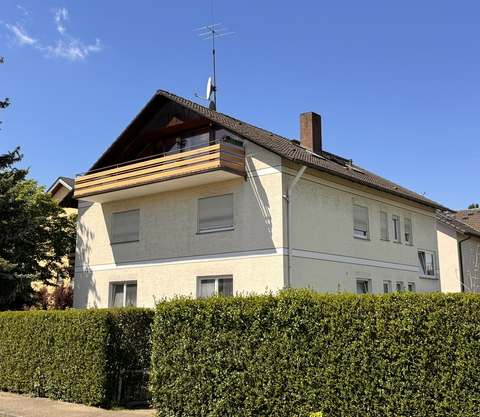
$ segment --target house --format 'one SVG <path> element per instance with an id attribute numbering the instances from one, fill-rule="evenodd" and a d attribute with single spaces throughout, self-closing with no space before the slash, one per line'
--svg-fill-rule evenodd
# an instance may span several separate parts
<path id="1" fill-rule="evenodd" d="M 77 210 L 75 207 L 77 206 L 77 201 L 73 199 L 73 193 L 75 180 L 67 177 L 60 177 L 48 188 L 47 193 L 51 194 L 52 200 L 57 201 L 60 206 L 63 207 L 67 215 L 76 214 Z M 56 272 L 50 281 L 50 285 L 46 285 L 43 281 L 36 281 L 32 282 L 32 287 L 35 292 L 45 287 L 48 293 L 52 293 L 56 288 L 53 284 L 60 284 L 64 286 L 71 285 L 73 288 L 73 278 L 75 266 L 74 262 L 75 260 L 75 252 L 72 252 L 61 261 L 68 267 L 70 278 L 65 280 L 65 277 Z"/>
<path id="2" fill-rule="evenodd" d="M 77 214 L 78 200 L 73 199 L 75 180 L 67 177 L 59 177 L 50 187 L 46 192 L 51 194 L 53 200 L 57 201 L 60 206 L 63 207 L 67 215 Z M 75 253 L 71 252 L 65 260 L 69 267 L 68 270 L 71 278 L 69 283 L 73 286 L 73 280 L 75 265 Z"/>
<path id="3" fill-rule="evenodd" d="M 214 292 L 224 293 L 276 291 L 287 286 L 304 287 L 310 286 L 322 292 L 348 291 L 381 293 L 399 290 L 426 292 L 440 291 L 436 228 L 436 209 L 447 210 L 439 204 L 369 172 L 343 158 L 322 150 L 321 116 L 314 113 L 300 115 L 300 140 L 290 140 L 166 92 L 159 90 L 88 172 L 76 178 L 74 198 L 78 199 L 78 221 L 74 308 L 135 305 L 152 307 L 155 300 L 180 294 L 206 296 Z"/>
<path id="4" fill-rule="evenodd" d="M 480 292 L 480 209 L 474 209 L 470 210 L 464 210 L 454 213 L 437 211 L 437 231 L 439 262 L 441 277 L 441 288 L 443 292 Z"/>
<path id="5" fill-rule="evenodd" d="M 61 207 L 65 208 L 67 214 L 77 213 L 77 208 L 78 204 L 77 200 L 73 199 L 75 180 L 71 178 L 65 177 L 59 177 L 50 187 L 50 188 L 46 191 L 52 195 L 52 199 L 57 201 Z"/>

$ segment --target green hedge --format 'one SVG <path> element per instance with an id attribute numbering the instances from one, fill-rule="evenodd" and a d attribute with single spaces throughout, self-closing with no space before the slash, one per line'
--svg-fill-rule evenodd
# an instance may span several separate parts
<path id="1" fill-rule="evenodd" d="M 0 313 L 0 390 L 31 394 L 80 403 L 103 406 L 110 406 L 116 395 L 117 385 L 117 374 L 119 369 L 143 368 L 148 366 L 151 353 L 151 333 L 150 326 L 153 319 L 153 310 L 131 309 L 44 311 L 10 312 Z"/>
<path id="2" fill-rule="evenodd" d="M 480 416 L 480 296 L 469 294 L 433 294 L 341 295 L 315 294 L 306 290 L 295 290 L 274 295 L 199 299 L 180 298 L 157 303 L 153 332 L 152 376 L 153 404 L 160 416 L 308 416 L 312 413 L 323 413 L 323 417 L 344 416 L 419 416 Z"/>

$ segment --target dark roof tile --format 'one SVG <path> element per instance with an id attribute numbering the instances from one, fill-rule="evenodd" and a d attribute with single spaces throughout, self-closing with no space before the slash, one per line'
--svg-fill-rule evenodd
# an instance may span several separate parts
<path id="1" fill-rule="evenodd" d="M 461 220 L 461 221 L 475 230 L 479 233 L 480 233 L 480 209 L 470 209 L 466 210 L 462 210 L 458 211 L 455 213 L 455 217 L 457 220 Z"/>
<path id="2" fill-rule="evenodd" d="M 436 216 L 438 221 L 439 221 L 466 235 L 471 235 L 476 237 L 480 237 L 480 231 L 475 229 L 471 227 L 467 224 L 459 220 L 455 213 L 441 211 L 437 210 Z"/>
<path id="3" fill-rule="evenodd" d="M 291 140 L 217 112 L 162 90 L 158 90 L 157 94 L 165 97 L 200 114 L 227 129 L 289 160 L 363 185 L 368 186 L 436 209 L 449 210 L 437 203 L 405 188 L 352 164 L 350 160 L 335 155 L 324 151 L 317 155 L 301 146 L 296 140 Z"/>

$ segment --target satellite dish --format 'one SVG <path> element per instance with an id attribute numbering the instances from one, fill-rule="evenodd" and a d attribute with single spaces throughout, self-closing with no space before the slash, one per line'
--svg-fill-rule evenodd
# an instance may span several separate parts
<path id="1" fill-rule="evenodd" d="M 211 77 L 209 77 L 207 82 L 206 95 L 206 99 L 209 100 L 210 100 L 211 95 L 213 90 L 212 86 L 212 82 Z"/>

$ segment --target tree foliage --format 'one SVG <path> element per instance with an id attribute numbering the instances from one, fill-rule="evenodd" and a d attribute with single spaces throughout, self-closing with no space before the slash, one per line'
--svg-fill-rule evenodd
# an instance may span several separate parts
<path id="1" fill-rule="evenodd" d="M 65 281 L 56 284 L 51 292 L 48 287 L 44 286 L 37 290 L 32 296 L 36 303 L 37 304 L 31 306 L 25 305 L 23 309 L 28 311 L 33 310 L 63 310 L 73 307 L 73 297 L 74 293 L 71 285 Z"/>
<path id="2" fill-rule="evenodd" d="M 52 279 L 60 276 L 68 278 L 68 270 L 63 258 L 75 247 L 75 228 L 76 220 L 75 216 L 67 216 L 64 209 L 45 192 L 44 187 L 39 187 L 36 181 L 26 178 L 28 170 L 15 168 L 13 165 L 21 161 L 22 157 L 18 148 L 11 152 L 0 156 L 0 289 L 0 310 L 11 309 L 21 309 L 25 303 L 29 305 L 33 303 L 31 296 L 32 291 L 31 286 L 31 281 L 41 281 L 45 283 Z"/>
<path id="3" fill-rule="evenodd" d="M 474 204 L 470 204 L 468 207 L 468 209 L 472 209 L 479 208 L 479 204 L 477 203 L 472 203 Z"/>

